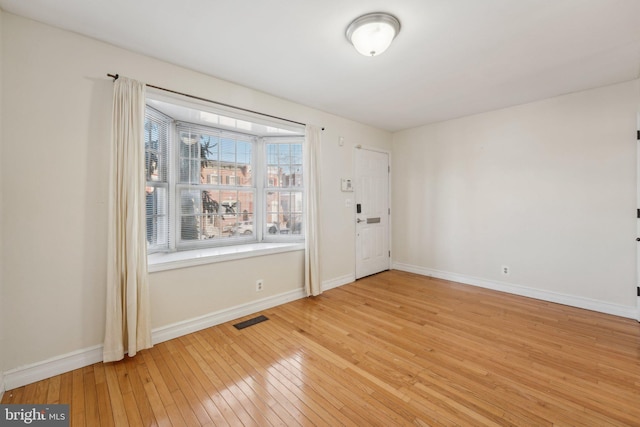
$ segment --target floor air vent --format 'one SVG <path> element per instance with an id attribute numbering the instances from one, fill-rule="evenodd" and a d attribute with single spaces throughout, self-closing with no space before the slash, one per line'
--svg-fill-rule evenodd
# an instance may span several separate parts
<path id="1" fill-rule="evenodd" d="M 260 316 L 241 322 L 233 325 L 236 329 L 240 330 L 250 326 L 252 326 L 258 323 L 268 320 L 267 316 L 261 315 Z"/>

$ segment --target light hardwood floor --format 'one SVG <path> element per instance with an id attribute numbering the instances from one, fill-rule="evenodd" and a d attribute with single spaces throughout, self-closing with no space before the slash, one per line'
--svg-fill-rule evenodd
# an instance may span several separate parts
<path id="1" fill-rule="evenodd" d="M 120 363 L 97 364 L 4 393 L 3 403 L 69 403 L 73 426 L 180 425 L 259 425 L 352 425 L 457 425 L 468 426 L 501 425 L 535 426 L 558 425 L 613 426 L 640 425 L 640 324 L 635 321 L 392 270 L 329 291 L 318 297 L 294 302 L 261 312 L 271 320 L 237 331 L 230 322 L 160 344 Z"/>

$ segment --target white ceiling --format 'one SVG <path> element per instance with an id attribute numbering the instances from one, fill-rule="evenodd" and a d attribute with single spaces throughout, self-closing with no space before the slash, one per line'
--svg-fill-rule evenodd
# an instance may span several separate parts
<path id="1" fill-rule="evenodd" d="M 86 35 L 138 52 L 376 127 L 393 131 L 633 79 L 640 76 L 640 0 L 274 0 L 268 1 L 196 0 L 0 0 L 0 6 L 3 10 Z M 402 26 L 401 32 L 387 52 L 375 58 L 360 56 L 346 39 L 344 33 L 348 24 L 363 13 L 385 11 L 398 17 Z"/>

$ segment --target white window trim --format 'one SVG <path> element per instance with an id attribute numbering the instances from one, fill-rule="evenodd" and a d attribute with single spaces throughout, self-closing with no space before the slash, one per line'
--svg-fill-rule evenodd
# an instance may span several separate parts
<path id="1" fill-rule="evenodd" d="M 302 242 L 277 243 L 273 242 L 264 242 L 260 243 L 255 243 L 205 248 L 193 250 L 179 251 L 167 253 L 160 252 L 147 255 L 148 265 L 148 272 L 152 273 L 220 262 L 223 262 L 261 256 L 304 250 L 306 245 Z"/>

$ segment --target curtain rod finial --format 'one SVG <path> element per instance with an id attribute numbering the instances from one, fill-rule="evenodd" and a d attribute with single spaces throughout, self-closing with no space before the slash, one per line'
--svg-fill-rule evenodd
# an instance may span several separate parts
<path id="1" fill-rule="evenodd" d="M 119 78 L 119 74 L 107 74 L 107 76 L 113 78 L 114 80 L 114 81 L 118 79 Z"/>

